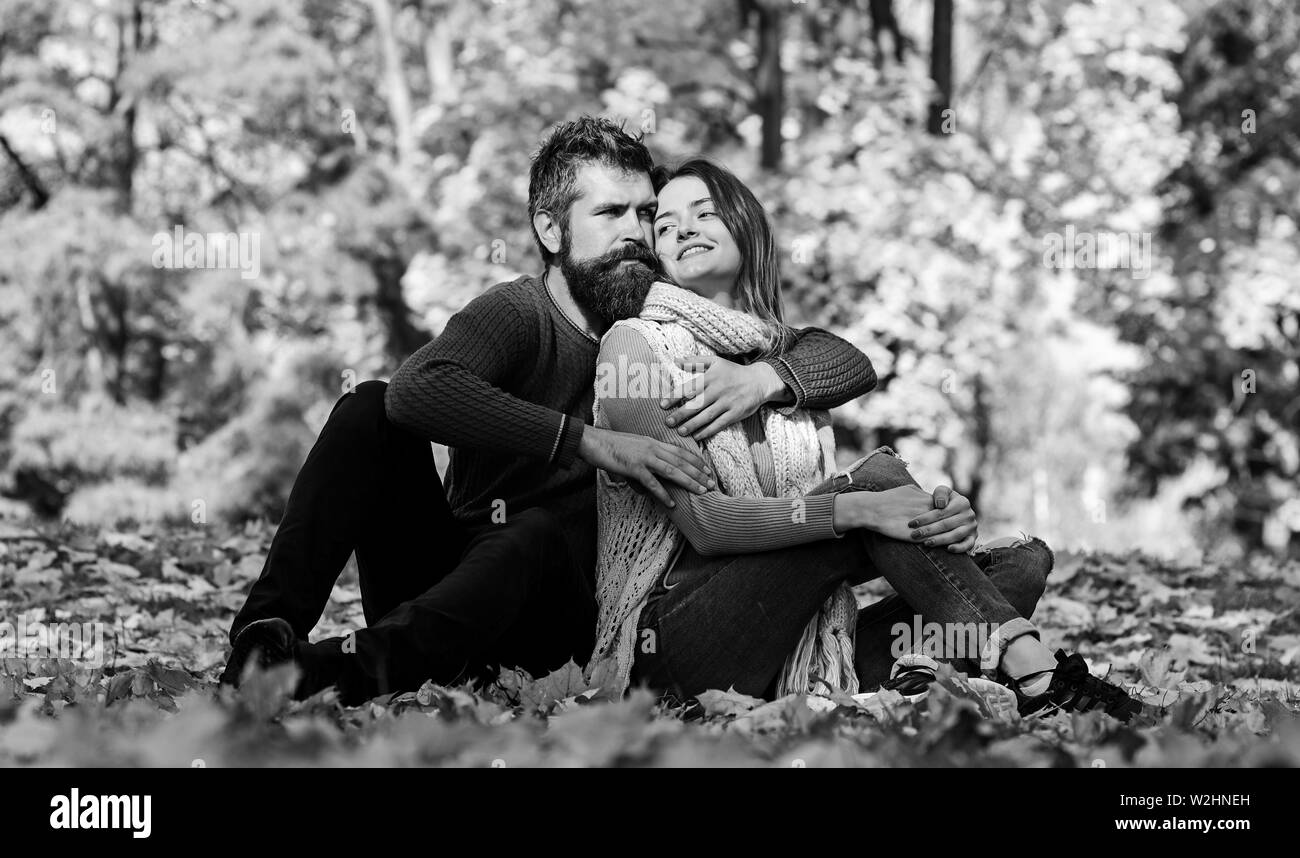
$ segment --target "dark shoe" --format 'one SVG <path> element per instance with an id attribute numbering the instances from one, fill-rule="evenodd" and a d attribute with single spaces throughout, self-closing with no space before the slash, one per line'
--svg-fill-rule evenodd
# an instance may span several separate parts
<path id="1" fill-rule="evenodd" d="M 881 683 L 879 690 L 888 690 L 897 692 L 907 700 L 914 703 L 919 702 L 927 697 L 931 686 L 936 680 L 938 666 L 935 660 L 927 656 L 908 653 L 898 658 L 892 667 L 890 678 Z M 879 691 L 859 693 L 852 696 L 860 703 L 865 703 L 876 696 Z"/>
<path id="2" fill-rule="evenodd" d="M 927 696 L 931 685 L 936 681 L 937 663 L 931 658 L 924 656 L 911 656 L 905 655 L 896 661 L 891 671 L 891 677 L 881 684 L 881 689 L 895 691 L 912 701 L 919 701 Z"/>
<path id="3" fill-rule="evenodd" d="M 263 671 L 277 665 L 293 661 L 297 638 L 288 622 L 279 618 L 270 618 L 252 622 L 239 632 L 233 643 L 231 655 L 218 684 L 239 687 L 245 668 L 253 654 L 257 654 L 256 664 Z"/>
<path id="4" fill-rule="evenodd" d="M 1067 656 L 1063 650 L 1058 650 L 1055 655 L 1058 663 L 1046 693 L 1031 697 L 1023 694 L 1016 680 L 1008 679 L 1006 684 L 1016 692 L 1020 714 L 1024 716 L 1039 712 L 1047 714 L 1054 710 L 1087 711 L 1100 707 L 1108 714 L 1122 722 L 1127 722 L 1142 710 L 1142 704 L 1117 686 L 1091 675 L 1083 657 L 1077 653 Z"/>
<path id="5" fill-rule="evenodd" d="M 278 617 L 252 622 L 236 636 L 228 664 L 220 679 L 220 684 L 238 687 L 243 677 L 243 673 L 253 654 L 257 654 L 257 666 L 262 670 L 292 662 L 299 668 L 299 677 L 292 698 L 300 701 L 324 689 L 337 684 L 342 673 L 343 655 L 341 648 L 342 638 L 328 639 L 315 644 L 298 640 L 288 622 Z M 350 706 L 365 701 L 357 699 Z"/>
<path id="6" fill-rule="evenodd" d="M 295 646 L 293 659 L 301 672 L 294 694 L 294 700 L 303 700 L 329 687 L 339 686 L 340 703 L 351 706 L 361 705 L 368 697 L 358 689 L 346 689 L 341 682 L 346 655 L 342 651 L 343 638 L 335 637 L 312 643 L 300 640 Z"/>

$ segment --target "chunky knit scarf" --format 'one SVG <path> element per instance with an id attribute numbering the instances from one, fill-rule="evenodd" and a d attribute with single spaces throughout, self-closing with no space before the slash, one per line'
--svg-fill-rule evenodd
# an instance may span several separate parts
<path id="1" fill-rule="evenodd" d="M 599 618 L 590 674 L 600 674 L 607 689 L 621 694 L 628 688 L 637 642 L 638 619 L 652 589 L 677 556 L 685 538 L 662 505 L 649 496 L 599 470 L 597 478 Z M 642 333 L 662 366 L 656 368 L 666 380 L 683 381 L 692 375 L 677 367 L 673 359 L 705 355 L 737 355 L 768 347 L 770 333 L 758 320 L 666 283 L 655 283 L 650 290 L 639 318 L 616 322 Z M 788 657 L 778 681 L 777 695 L 831 689 L 852 693 L 858 691 L 852 648 L 857 608 L 852 591 L 844 584 L 832 595 L 806 627 L 797 647 Z M 760 414 L 772 455 L 778 496 L 794 499 L 805 494 L 834 469 L 834 451 L 829 432 L 817 432 L 817 424 L 829 422 L 825 411 L 762 407 Z M 735 423 L 702 443 L 723 491 L 730 496 L 764 496 L 744 429 Z M 597 384 L 594 412 L 595 425 L 608 428 L 601 411 L 601 384 Z"/>

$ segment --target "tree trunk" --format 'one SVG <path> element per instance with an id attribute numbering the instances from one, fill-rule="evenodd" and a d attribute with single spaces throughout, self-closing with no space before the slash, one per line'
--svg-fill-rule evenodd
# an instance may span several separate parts
<path id="1" fill-rule="evenodd" d="M 424 43 L 424 56 L 429 82 L 431 100 L 441 104 L 453 103 L 459 99 L 459 88 L 456 83 L 452 44 L 452 22 L 449 17 L 451 9 L 441 5 L 433 10 L 433 19 L 429 22 Z"/>
<path id="2" fill-rule="evenodd" d="M 75 279 L 76 296 L 79 321 L 86 341 L 84 357 L 86 386 L 96 393 L 102 393 L 107 388 L 103 354 L 101 348 L 101 338 L 100 327 L 90 291 L 90 274 L 78 273 Z"/>
<path id="3" fill-rule="evenodd" d="M 385 81 L 386 98 L 394 132 L 397 165 L 404 178 L 409 178 L 409 170 L 414 160 L 415 148 L 410 91 L 403 73 L 400 50 L 394 29 L 392 9 L 388 0 L 369 0 L 375 20 L 376 32 L 380 48 Z"/>
<path id="4" fill-rule="evenodd" d="M 757 32 L 757 63 L 755 71 L 755 108 L 762 120 L 760 165 L 767 170 L 780 170 L 782 157 L 782 122 L 784 115 L 784 77 L 781 61 L 781 11 L 779 6 L 758 0 L 745 0 L 742 6 L 747 21 L 751 18 L 755 21 Z"/>
<path id="5" fill-rule="evenodd" d="M 412 321 L 410 308 L 405 301 L 402 291 L 401 280 L 406 268 L 404 261 L 397 257 L 382 256 L 369 259 L 369 266 L 376 282 L 374 305 L 385 332 L 387 351 L 397 365 L 429 341 L 430 335 Z"/>
<path id="6" fill-rule="evenodd" d="M 130 98 L 125 108 L 121 112 L 121 123 L 118 133 L 111 142 L 110 180 L 118 195 L 118 206 L 121 211 L 129 213 L 133 207 L 134 173 L 138 158 L 138 150 L 134 136 L 137 114 L 134 98 Z M 129 12 L 121 12 L 117 17 L 117 45 L 114 76 L 110 83 L 108 103 L 105 112 L 111 116 L 118 111 L 122 94 L 118 86 L 130 58 L 140 55 L 144 42 L 143 30 L 144 14 L 141 0 L 133 0 Z"/>
<path id="7" fill-rule="evenodd" d="M 881 42 L 881 33 L 890 33 L 896 63 L 902 65 L 905 55 L 905 42 L 892 8 L 892 0 L 870 0 L 869 7 L 871 22 L 871 37 L 874 49 L 873 64 L 879 70 L 883 68 L 884 55 Z"/>
<path id="8" fill-rule="evenodd" d="M 975 460 L 971 468 L 966 495 L 975 509 L 979 511 L 984 479 L 993 445 L 992 420 L 992 410 L 989 403 L 987 383 L 981 374 L 976 374 L 973 380 L 973 412 Z"/>
<path id="9" fill-rule="evenodd" d="M 937 91 L 930 105 L 927 129 L 930 134 L 937 135 L 944 133 L 945 112 L 951 107 L 952 95 L 952 34 L 953 0 L 933 0 L 933 22 L 930 71 Z"/>

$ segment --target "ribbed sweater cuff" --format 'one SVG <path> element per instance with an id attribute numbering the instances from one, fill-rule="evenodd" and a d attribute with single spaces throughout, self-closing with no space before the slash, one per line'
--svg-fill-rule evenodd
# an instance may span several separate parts
<path id="1" fill-rule="evenodd" d="M 783 407 L 803 408 L 807 397 L 807 392 L 795 373 L 793 368 L 785 358 L 780 356 L 762 358 L 762 360 L 772 366 L 783 383 L 793 392 L 795 399 L 793 405 Z"/>
<path id="2" fill-rule="evenodd" d="M 580 443 L 585 424 L 568 415 L 563 415 L 550 461 L 563 468 L 570 466 L 577 458 Z"/>
<path id="3" fill-rule="evenodd" d="M 834 519 L 834 493 L 819 495 L 805 496 L 807 519 L 816 540 L 842 538 L 843 534 L 836 531 L 833 525 Z"/>

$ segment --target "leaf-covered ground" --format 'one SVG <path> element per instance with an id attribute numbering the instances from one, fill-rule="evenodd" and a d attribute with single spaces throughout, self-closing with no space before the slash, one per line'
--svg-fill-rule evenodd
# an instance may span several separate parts
<path id="1" fill-rule="evenodd" d="M 976 765 L 1001 766 L 1300 765 L 1300 564 L 1259 561 L 1241 566 L 1178 567 L 1149 558 L 1062 554 L 1037 617 L 1049 644 L 1083 651 L 1095 673 L 1108 673 L 1152 705 L 1142 724 L 1122 727 L 1099 713 L 1024 720 L 994 715 L 957 675 L 947 675 L 928 699 L 916 706 L 886 694 L 861 707 L 849 700 L 792 697 L 770 703 L 721 692 L 707 694 L 702 711 L 668 708 L 643 691 L 617 702 L 608 701 L 572 667 L 537 680 L 507 672 L 489 687 L 426 687 L 357 708 L 341 708 L 331 691 L 297 704 L 287 700 L 293 668 L 262 674 L 236 693 L 214 688 L 225 659 L 227 625 L 260 567 L 272 531 L 266 526 L 219 534 L 213 527 L 167 532 L 116 533 L 71 529 L 48 530 L 0 523 L 0 624 L 0 707 L 0 765 L 324 765 L 566 766 L 651 765 L 819 766 Z M 20 657 L 14 641 L 20 617 L 29 636 L 58 622 L 104 622 L 103 661 Z M 355 572 L 344 573 L 315 635 L 339 634 L 363 624 Z"/>

